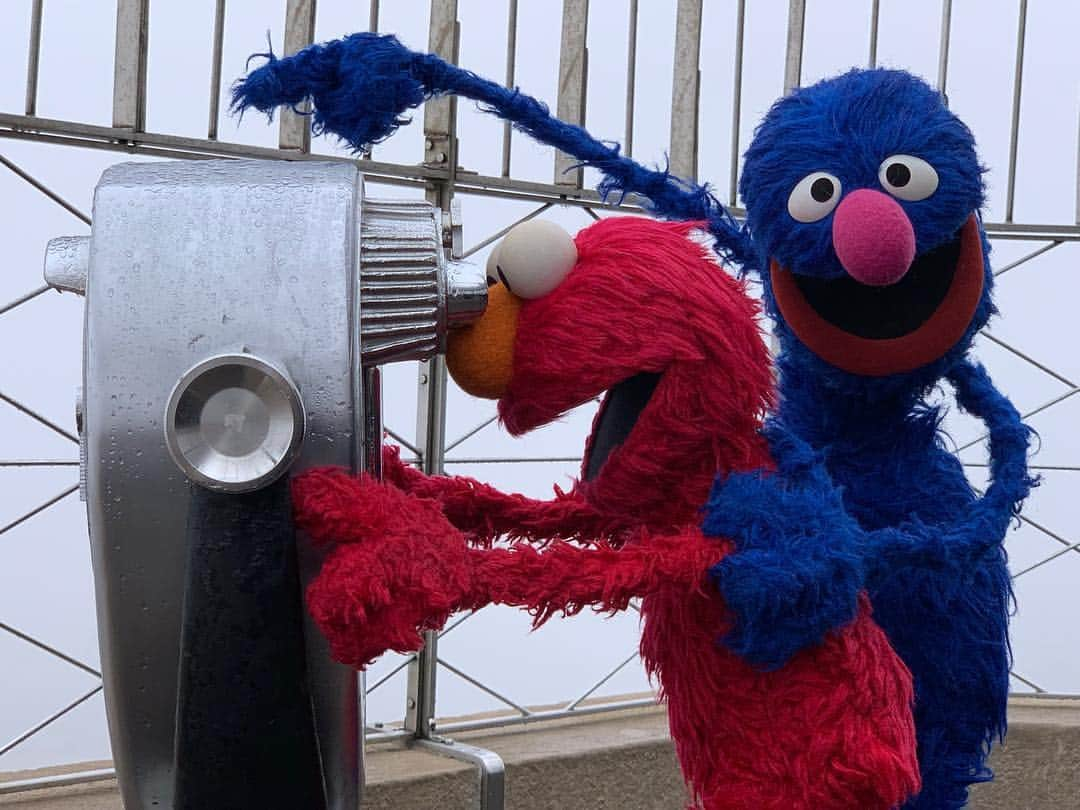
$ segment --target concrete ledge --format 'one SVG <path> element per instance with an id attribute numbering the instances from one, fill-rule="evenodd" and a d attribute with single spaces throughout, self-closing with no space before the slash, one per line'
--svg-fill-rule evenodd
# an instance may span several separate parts
<path id="1" fill-rule="evenodd" d="M 672 810 L 683 807 L 686 799 L 666 726 L 666 716 L 661 708 L 646 708 L 493 731 L 462 734 L 458 739 L 498 752 L 506 764 L 507 810 Z M 993 754 L 996 782 L 974 788 L 971 807 L 981 810 L 1073 810 L 1080 804 L 1080 698 L 1014 698 L 1010 704 L 1009 745 Z M 364 810 L 439 808 L 443 810 L 471 810 L 475 806 L 478 779 L 472 766 L 424 751 L 395 746 L 376 746 L 367 756 L 368 781 Z M 115 779 L 97 782 L 0 795 L 0 808 L 35 810 L 121 810 Z M 108 763 L 87 763 L 70 768 L 0 774 L 0 782 L 74 770 L 92 770 Z"/>

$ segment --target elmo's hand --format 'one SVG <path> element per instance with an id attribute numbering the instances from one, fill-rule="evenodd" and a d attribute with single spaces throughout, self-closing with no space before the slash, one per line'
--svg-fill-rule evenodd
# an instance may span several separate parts
<path id="1" fill-rule="evenodd" d="M 335 545 L 306 593 L 310 613 L 328 639 L 335 659 L 361 669 L 387 650 L 410 652 L 421 647 L 423 630 L 440 628 L 451 614 L 466 600 L 471 586 L 471 571 L 463 535 L 446 521 L 436 503 L 415 497 L 367 476 L 357 478 L 341 470 L 316 469 L 298 477 L 292 485 L 297 524 L 317 542 Z"/>

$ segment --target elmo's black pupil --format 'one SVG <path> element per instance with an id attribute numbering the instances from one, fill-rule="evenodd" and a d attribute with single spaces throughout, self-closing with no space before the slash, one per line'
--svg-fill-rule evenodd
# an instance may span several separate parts
<path id="1" fill-rule="evenodd" d="M 827 178 L 819 178 L 813 182 L 810 189 L 810 193 L 813 199 L 821 204 L 831 199 L 834 193 L 834 186 L 832 181 Z"/>
<path id="2" fill-rule="evenodd" d="M 903 187 L 907 185 L 911 178 L 911 173 L 909 168 L 905 165 L 901 163 L 893 163 L 886 168 L 886 179 L 893 187 Z"/>

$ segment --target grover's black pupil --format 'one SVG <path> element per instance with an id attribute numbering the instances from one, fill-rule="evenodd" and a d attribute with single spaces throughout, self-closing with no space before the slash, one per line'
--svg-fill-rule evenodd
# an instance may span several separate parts
<path id="1" fill-rule="evenodd" d="M 810 193 L 813 199 L 821 204 L 831 199 L 834 193 L 834 185 L 832 181 L 827 178 L 819 178 L 813 182 L 810 189 Z"/>
<path id="2" fill-rule="evenodd" d="M 897 187 L 903 187 L 907 185 L 911 178 L 911 173 L 909 168 L 905 164 L 897 162 L 889 165 L 886 170 L 886 178 L 890 185 Z"/>

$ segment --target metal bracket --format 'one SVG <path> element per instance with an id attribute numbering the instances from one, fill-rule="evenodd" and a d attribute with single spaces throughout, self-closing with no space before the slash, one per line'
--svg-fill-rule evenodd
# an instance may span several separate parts
<path id="1" fill-rule="evenodd" d="M 479 770 L 478 810 L 503 810 L 505 794 L 505 766 L 500 756 L 496 752 L 444 738 L 416 739 L 412 745 L 428 750 L 438 755 L 448 757 L 475 765 Z"/>

